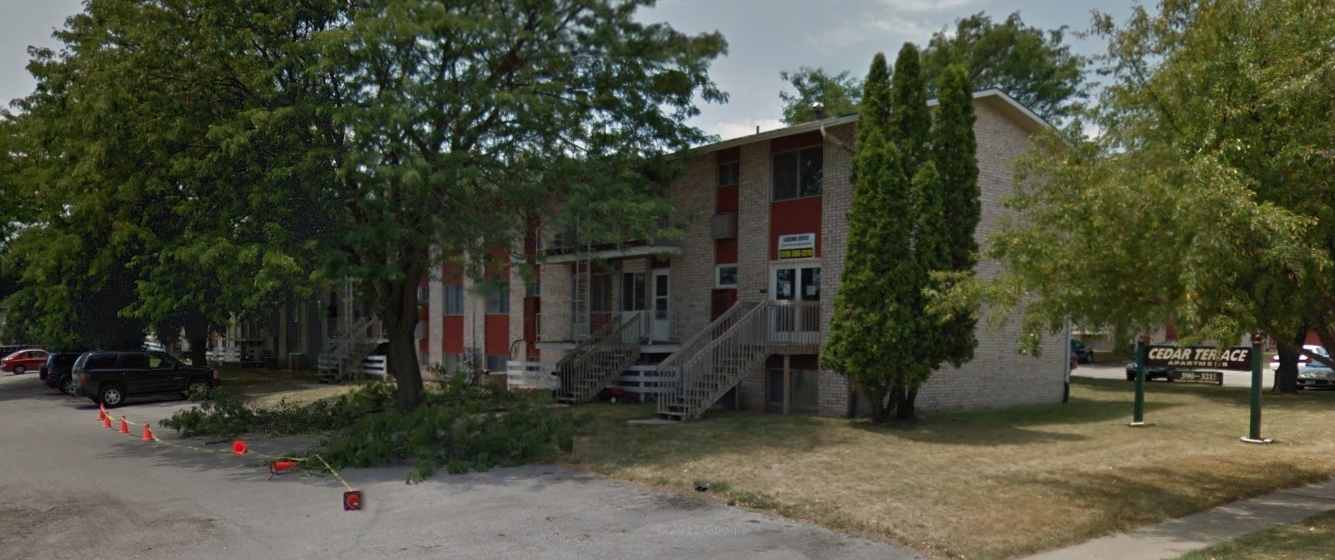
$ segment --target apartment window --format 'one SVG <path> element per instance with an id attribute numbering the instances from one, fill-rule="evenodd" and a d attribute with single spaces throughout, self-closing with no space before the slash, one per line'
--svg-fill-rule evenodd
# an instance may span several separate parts
<path id="1" fill-rule="evenodd" d="M 646 274 L 641 271 L 636 273 L 623 273 L 622 302 L 622 311 L 641 311 L 646 309 Z"/>
<path id="2" fill-rule="evenodd" d="M 790 383 L 787 389 L 790 398 L 789 405 L 790 412 L 817 412 L 819 399 L 818 388 L 819 372 L 815 370 L 797 369 L 790 369 Z M 782 409 L 785 392 L 784 382 L 784 373 L 782 369 L 767 369 L 766 400 L 769 409 Z"/>
<path id="3" fill-rule="evenodd" d="M 447 374 L 452 374 L 459 370 L 461 362 L 460 354 L 455 353 L 445 353 L 443 361 L 443 366 Z"/>
<path id="4" fill-rule="evenodd" d="M 507 371 L 507 364 L 508 356 L 498 355 L 490 355 L 486 357 L 486 370 L 491 373 L 502 373 Z"/>
<path id="5" fill-rule="evenodd" d="M 774 202 L 804 197 L 818 196 L 822 194 L 823 176 L 823 147 L 814 147 L 805 149 L 776 154 L 772 158 L 772 193 Z"/>
<path id="6" fill-rule="evenodd" d="M 716 288 L 721 289 L 736 288 L 738 284 L 738 267 L 735 265 L 725 265 L 723 266 L 718 266 L 716 270 Z"/>
<path id="7" fill-rule="evenodd" d="M 487 306 L 487 314 L 510 314 L 510 295 L 509 284 L 502 284 L 499 288 L 494 290 L 488 295 Z"/>
<path id="8" fill-rule="evenodd" d="M 590 277 L 589 310 L 592 312 L 608 312 L 613 311 L 613 300 L 612 296 L 613 276 L 606 274 L 595 274 Z"/>
<path id="9" fill-rule="evenodd" d="M 735 185 L 740 182 L 740 162 L 733 162 L 725 163 L 718 165 L 718 186 L 724 186 Z"/>
<path id="10" fill-rule="evenodd" d="M 447 285 L 445 288 L 445 315 L 463 315 L 464 311 L 464 287 L 461 285 Z"/>
<path id="11" fill-rule="evenodd" d="M 527 284 L 527 291 L 526 293 L 528 297 L 540 297 L 541 293 L 540 284 L 540 279 L 534 278 L 531 283 Z"/>
<path id="12" fill-rule="evenodd" d="M 429 286 L 419 286 L 417 300 L 418 298 L 419 303 L 425 303 L 429 302 L 430 292 Z"/>

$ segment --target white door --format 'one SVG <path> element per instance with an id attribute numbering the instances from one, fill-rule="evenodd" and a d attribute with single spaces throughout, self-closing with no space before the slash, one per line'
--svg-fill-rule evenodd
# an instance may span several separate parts
<path id="1" fill-rule="evenodd" d="M 790 307 L 779 306 L 771 316 L 771 340 L 775 342 L 799 342 L 811 337 L 810 333 L 819 331 L 819 309 L 821 268 L 819 264 L 806 263 L 804 264 L 778 265 L 773 268 L 770 293 L 773 300 L 780 302 L 792 302 Z"/>
<path id="2" fill-rule="evenodd" d="M 656 342 L 665 342 L 670 340 L 669 270 L 655 270 L 653 274 L 653 299 L 651 329 L 651 339 Z"/>

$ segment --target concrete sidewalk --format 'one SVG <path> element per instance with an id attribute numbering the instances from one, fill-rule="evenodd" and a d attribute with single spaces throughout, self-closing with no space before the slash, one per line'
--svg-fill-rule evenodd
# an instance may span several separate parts
<path id="1" fill-rule="evenodd" d="M 1324 483 L 1275 492 L 1251 499 L 1224 505 L 1205 512 L 1123 533 L 1096 539 L 1074 546 L 1027 557 L 1022 560 L 1169 560 L 1189 552 L 1231 540 L 1238 537 L 1294 522 L 1335 509 L 1335 479 Z"/>

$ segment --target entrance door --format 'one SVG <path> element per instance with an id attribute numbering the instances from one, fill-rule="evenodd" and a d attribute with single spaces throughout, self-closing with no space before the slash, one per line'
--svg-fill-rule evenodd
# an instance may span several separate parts
<path id="1" fill-rule="evenodd" d="M 651 339 L 656 342 L 667 342 L 670 338 L 669 270 L 655 270 L 653 274 L 653 314 L 651 326 Z"/>
<path id="2" fill-rule="evenodd" d="M 773 268 L 770 294 L 773 300 L 781 302 L 791 302 L 791 306 L 780 306 L 771 317 L 771 340 L 775 342 L 806 342 L 812 331 L 819 332 L 819 309 L 821 268 L 819 264 L 794 264 L 777 266 Z"/>

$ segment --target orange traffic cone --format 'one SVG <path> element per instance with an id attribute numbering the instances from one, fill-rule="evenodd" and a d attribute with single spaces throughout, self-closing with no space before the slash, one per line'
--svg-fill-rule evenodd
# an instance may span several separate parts
<path id="1" fill-rule="evenodd" d="M 140 440 L 147 441 L 153 441 L 154 437 L 150 429 L 148 422 L 144 422 L 144 427 L 143 434 Z"/>
<path id="2" fill-rule="evenodd" d="M 107 429 L 113 428 L 112 421 L 111 423 L 111 418 L 108 414 L 103 417 L 103 428 L 109 428 Z"/>
<path id="3" fill-rule="evenodd" d="M 99 415 L 98 422 L 104 422 L 107 417 L 105 409 L 103 405 L 99 405 Z"/>
<path id="4" fill-rule="evenodd" d="M 233 442 L 232 451 L 234 455 L 244 455 L 247 451 L 245 442 L 239 440 Z"/>
<path id="5" fill-rule="evenodd" d="M 276 475 L 283 474 L 289 469 L 297 465 L 297 461 L 275 459 L 271 461 L 269 466 L 271 474 L 266 480 L 271 479 Z"/>
<path id="6" fill-rule="evenodd" d="M 120 422 L 120 426 L 118 432 L 124 434 L 128 434 L 129 432 L 128 425 L 124 416 L 122 416 Z"/>

